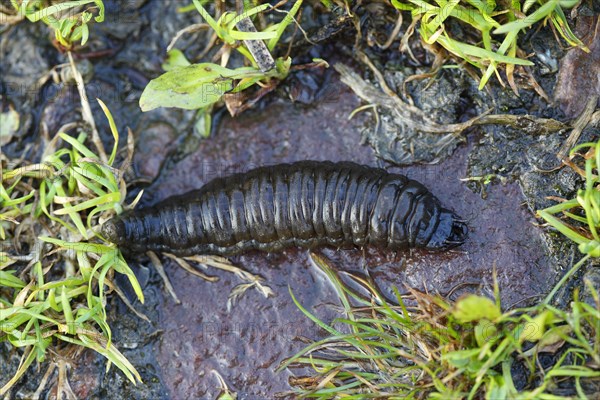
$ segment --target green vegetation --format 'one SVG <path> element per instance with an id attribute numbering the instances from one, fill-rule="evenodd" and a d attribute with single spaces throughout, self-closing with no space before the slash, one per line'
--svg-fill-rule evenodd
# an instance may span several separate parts
<path id="1" fill-rule="evenodd" d="M 561 282 L 565 282 L 591 258 L 600 257 L 600 237 L 598 233 L 600 229 L 600 194 L 598 190 L 600 167 L 600 141 L 593 143 L 584 143 L 577 146 L 569 153 L 572 160 L 577 154 L 585 158 L 585 169 L 581 170 L 576 164 L 570 164 L 585 180 L 585 188 L 579 190 L 575 199 L 566 200 L 556 205 L 537 212 L 548 224 L 573 241 L 578 244 L 579 251 L 585 256 L 563 277 Z M 559 213 L 567 219 L 558 218 Z M 578 152 L 587 149 L 582 155 Z"/>
<path id="2" fill-rule="evenodd" d="M 600 142 L 586 143 L 576 146 L 570 153 L 570 159 L 580 154 L 585 160 L 585 169 L 582 170 L 574 165 L 576 171 L 580 173 L 585 179 L 585 188 L 579 190 L 575 199 L 568 200 L 554 206 L 538 211 L 538 215 L 563 234 L 578 244 L 580 252 L 589 257 L 600 257 L 600 237 L 598 232 L 600 228 L 600 194 L 598 190 L 600 166 Z M 560 213 L 567 217 L 567 221 L 561 220 L 556 216 Z M 578 152 L 588 149 L 582 155 Z M 581 230 L 581 223 L 587 229 Z"/>
<path id="3" fill-rule="evenodd" d="M 335 288 L 342 304 L 344 317 L 327 324 L 317 318 L 293 299 L 302 312 L 331 336 L 313 343 L 283 363 L 280 368 L 313 368 L 313 376 L 292 378 L 291 382 L 296 388 L 295 394 L 303 398 L 418 398 L 559 399 L 558 388 L 571 388 L 572 394 L 587 399 L 586 382 L 593 387 L 600 379 L 600 299 L 597 287 L 590 281 L 584 280 L 585 299 L 580 299 L 579 289 L 575 290 L 573 300 L 565 311 L 552 305 L 553 297 L 588 259 L 600 256 L 600 196 L 598 190 L 600 163 L 600 142 L 582 144 L 571 150 L 571 159 L 578 154 L 585 159 L 585 169 L 570 165 L 586 179 L 585 188 L 580 190 L 576 198 L 537 212 L 550 225 L 577 243 L 584 257 L 569 270 L 542 302 L 530 307 L 502 310 L 497 284 L 493 299 L 471 294 L 463 296 L 456 302 L 410 289 L 409 295 L 403 297 L 395 290 L 397 306 L 389 303 L 368 280 L 348 274 L 345 281 L 322 259 L 313 255 L 318 266 L 325 272 Z M 362 295 L 348 288 L 363 287 Z M 541 355 L 552 360 L 550 364 L 541 362 Z M 567 220 L 557 218 L 561 212 Z M 520 384 L 514 383 L 518 375 Z"/>
<path id="4" fill-rule="evenodd" d="M 81 41 L 81 45 L 85 45 L 89 37 L 89 28 L 88 24 L 93 18 L 97 22 L 102 22 L 104 19 L 104 5 L 103 0 L 83 0 L 59 2 L 55 1 L 31 0 L 9 0 L 14 10 L 15 15 L 0 15 L 7 21 L 19 22 L 24 16 L 31 22 L 42 21 L 54 30 L 56 41 L 65 49 L 70 49 L 74 46 L 75 42 Z M 94 16 L 93 10 L 98 10 L 98 15 Z M 82 10 L 79 8 L 90 5 L 91 6 Z"/>
<path id="5" fill-rule="evenodd" d="M 209 120 L 212 106 L 226 94 L 236 94 L 256 84 L 266 87 L 272 84 L 272 80 L 282 80 L 288 75 L 292 59 L 281 57 L 273 61 L 270 52 L 274 49 L 286 28 L 294 21 L 294 17 L 303 1 L 297 0 L 291 9 L 279 23 L 274 24 L 259 32 L 241 31 L 238 26 L 244 19 L 253 17 L 271 7 L 267 4 L 249 8 L 239 15 L 234 12 L 225 12 L 216 21 L 198 0 L 193 0 L 193 5 L 223 44 L 221 65 L 210 63 L 191 64 L 179 50 L 171 50 L 167 63 L 163 66 L 167 72 L 149 83 L 140 98 L 140 107 L 144 112 L 160 107 L 175 107 L 187 109 L 196 109 Z M 231 69 L 226 67 L 232 50 L 242 55 L 248 66 Z M 253 53 L 245 41 L 269 40 L 262 53 Z"/>
<path id="6" fill-rule="evenodd" d="M 118 249 L 95 234 L 100 223 L 115 213 L 123 211 L 126 188 L 121 171 L 113 166 L 116 158 L 119 134 L 108 108 L 98 100 L 108 120 L 115 143 L 108 157 L 96 130 L 89 108 L 82 79 L 69 52 L 68 54 L 82 100 L 83 116 L 91 127 L 91 134 L 78 130 L 74 137 L 61 131 L 51 140 L 41 140 L 43 156 L 37 164 L 24 159 L 8 159 L 0 153 L 0 282 L 0 339 L 24 350 L 16 373 L 0 389 L 0 397 L 8 393 L 35 361 L 40 363 L 50 358 L 47 375 L 57 366 L 62 379 L 58 379 L 57 394 L 74 397 L 67 381 L 67 364 L 55 358 L 73 359 L 81 348 L 89 348 L 101 354 L 113 365 L 119 368 L 132 383 L 141 382 L 141 377 L 133 366 L 111 342 L 111 332 L 106 313 L 106 292 L 115 292 L 122 295 L 113 282 L 115 272 L 126 274 L 140 302 L 144 300 L 140 285 Z M 55 31 L 56 46 L 62 51 L 69 51 L 79 42 L 84 46 L 89 37 L 89 23 L 93 17 L 97 23 L 104 21 L 104 5 L 102 0 L 57 1 L 25 0 L 10 0 L 14 13 L 0 15 L 4 22 L 17 23 L 26 18 L 32 22 L 42 21 Z M 11 108 L 10 113 L 2 113 L 2 120 L 11 124 L 1 132 L 8 137 L 19 127 L 19 115 Z M 47 379 L 42 379 L 38 393 L 43 389 Z M 10 247 L 19 251 L 6 251 Z"/>
<path id="7" fill-rule="evenodd" d="M 417 23 L 420 22 L 419 32 L 423 41 L 430 45 L 434 43 L 438 44 L 452 54 L 482 70 L 483 74 L 479 88 L 483 88 L 494 73 L 502 83 L 498 70 L 499 65 L 506 65 L 507 79 L 515 91 L 517 89 L 512 78 L 515 65 L 533 66 L 533 62 L 523 59 L 524 55 L 517 46 L 521 30 L 531 28 L 537 21 L 551 21 L 555 29 L 569 44 L 589 51 L 585 46 L 573 33 L 568 24 L 563 10 L 577 5 L 579 0 L 535 0 L 500 2 L 493 0 L 391 0 L 396 9 L 410 11 L 413 19 L 408 35 L 412 34 Z M 479 31 L 480 43 L 467 43 L 464 39 L 458 38 L 451 26 L 454 22 L 468 26 L 471 31 Z"/>
<path id="8" fill-rule="evenodd" d="M 217 20 L 204 7 L 205 1 L 193 0 L 193 6 L 183 7 L 182 12 L 197 10 L 210 28 L 214 32 L 202 55 L 206 55 L 217 39 L 223 44 L 219 52 L 221 64 L 207 63 L 191 64 L 179 49 L 170 50 L 168 59 L 164 66 L 166 73 L 150 82 L 140 100 L 141 110 L 147 111 L 160 107 L 174 107 L 199 110 L 199 121 L 209 124 L 212 107 L 226 95 L 239 93 L 255 84 L 268 89 L 288 75 L 292 61 L 288 56 L 272 60 L 271 54 L 287 27 L 292 23 L 302 4 L 302 0 L 297 0 L 280 22 L 264 27 L 262 31 L 244 30 L 238 25 L 248 18 L 258 21 L 257 16 L 273 8 L 269 3 L 252 7 L 253 2 L 244 2 L 245 8 L 244 13 L 223 12 Z M 507 79 L 514 91 L 519 92 L 514 80 L 515 65 L 530 66 L 534 65 L 518 47 L 518 40 L 522 31 L 532 27 L 536 22 L 552 23 L 553 28 L 570 44 L 588 51 L 584 44 L 572 33 L 563 10 L 577 5 L 577 0 L 527 0 L 521 5 L 521 1 L 513 1 L 508 4 L 502 2 L 474 0 L 392 0 L 391 4 L 398 10 L 411 12 L 412 22 L 403 36 L 401 48 L 408 50 L 408 40 L 419 22 L 418 32 L 428 48 L 437 51 L 431 44 L 437 44 L 458 58 L 480 69 L 483 74 L 478 88 L 482 89 L 494 73 L 502 81 L 498 68 L 502 65 L 506 66 Z M 241 55 L 245 66 L 228 68 L 232 51 Z M 250 45 L 253 41 L 263 47 L 262 53 L 253 51 Z M 452 24 L 460 24 L 467 28 L 463 33 Z M 332 7 L 331 1 L 321 1 L 328 8 Z M 347 13 L 352 16 L 348 4 L 344 4 Z M 473 41 L 473 32 L 479 37 L 479 42 Z M 228 105 L 234 115 L 236 105 Z M 208 130 L 203 128 L 205 136 Z"/>
<path id="9" fill-rule="evenodd" d="M 0 215 L 0 235 L 3 245 L 16 246 L 23 255 L 18 257 L 0 250 L 0 341 L 9 341 L 13 346 L 25 349 L 17 372 L 0 390 L 3 395 L 15 384 L 34 361 L 41 362 L 45 360 L 50 349 L 60 356 L 73 351 L 73 345 L 89 348 L 103 355 L 133 382 L 142 381 L 136 370 L 111 342 L 111 331 L 106 318 L 106 290 L 120 292 L 113 282 L 114 272 L 126 274 L 140 301 L 144 300 L 140 285 L 118 249 L 102 240 L 96 233 L 99 223 L 123 208 L 126 190 L 121 171 L 114 167 L 119 136 L 110 112 L 100 103 L 109 120 L 115 143 L 108 159 L 103 161 L 101 156 L 106 154 L 103 147 L 93 150 L 87 146 L 89 136 L 83 132 L 74 137 L 60 131 L 46 146 L 42 161 L 33 165 L 21 159 L 17 168 L 6 168 L 10 160 L 1 158 Z"/>
<path id="10" fill-rule="evenodd" d="M 350 399 L 379 398 L 410 398 L 455 399 L 463 398 L 512 399 L 553 399 L 564 398 L 553 394 L 558 386 L 569 383 L 578 396 L 585 398 L 585 386 L 588 381 L 600 379 L 600 299 L 597 290 L 590 282 L 586 282 L 593 304 L 580 300 L 577 292 L 567 311 L 550 306 L 550 297 L 534 307 L 502 311 L 497 284 L 494 300 L 473 294 L 463 296 L 455 302 L 413 290 L 405 297 L 396 292 L 397 305 L 390 305 L 371 283 L 363 278 L 346 273 L 345 280 L 322 259 L 313 255 L 318 266 L 325 272 L 335 288 L 343 308 L 343 317 L 326 324 L 305 309 L 293 298 L 300 310 L 331 336 L 311 344 L 281 365 L 280 369 L 310 368 L 315 372 L 312 376 L 291 378 L 290 383 L 297 388 L 294 393 L 301 398 L 346 398 Z M 545 367 L 540 359 L 542 355 L 552 357 L 552 364 Z M 357 294 L 356 287 L 362 288 L 364 295 Z"/>
<path id="11" fill-rule="evenodd" d="M 485 396 L 489 398 L 550 398 L 557 385 L 568 379 L 579 396 L 584 396 L 586 380 L 600 379 L 600 299 L 596 288 L 586 281 L 587 301 L 580 300 L 577 290 L 567 311 L 550 305 L 556 292 L 589 258 L 600 256 L 600 199 L 597 188 L 600 165 L 600 143 L 586 143 L 573 150 L 572 156 L 584 149 L 586 187 L 573 199 L 538 212 L 549 224 L 579 244 L 584 258 L 571 269 L 542 303 L 528 308 L 502 310 L 497 287 L 494 300 L 470 294 L 454 302 L 412 290 L 409 296 L 396 295 L 397 306 L 387 302 L 369 281 L 350 275 L 346 278 L 363 287 L 368 296 L 355 294 L 322 258 L 315 260 L 336 287 L 345 316 L 327 325 L 295 302 L 304 313 L 331 336 L 313 344 L 285 362 L 281 368 L 309 367 L 315 370 L 314 376 L 292 380 L 300 396 L 321 398 L 412 397 L 452 398 Z M 133 384 L 141 380 L 139 373 L 113 344 L 105 308 L 108 292 L 123 296 L 113 282 L 115 272 L 126 275 L 140 301 L 145 300 L 140 286 L 119 250 L 96 233 L 102 222 L 132 205 L 124 205 L 126 186 L 120 169 L 115 167 L 119 135 L 109 110 L 101 102 L 115 141 L 109 155 L 95 135 L 79 131 L 73 136 L 61 131 L 45 145 L 40 163 L 8 159 L 0 152 L 0 317 L 0 340 L 22 349 L 22 360 L 14 376 L 0 390 L 0 396 L 6 395 L 32 364 L 53 357 L 70 357 L 79 347 L 94 349 L 122 371 Z M 219 39 L 221 62 L 192 64 L 180 50 L 171 50 L 164 66 L 166 73 L 150 82 L 139 101 L 143 111 L 165 106 L 198 110 L 207 133 L 213 106 L 226 97 L 256 86 L 269 90 L 288 75 L 293 60 L 287 56 L 274 59 L 271 69 L 244 41 L 261 41 L 270 55 L 300 10 L 302 0 L 296 0 L 280 21 L 253 32 L 238 28 L 247 17 L 259 21 L 258 16 L 274 7 L 253 2 L 243 13 L 226 12 L 215 18 L 205 8 L 207 1 L 196 0 L 181 12 L 196 10 L 214 33 L 207 50 Z M 563 10 L 578 3 L 572 0 L 541 0 L 498 4 L 493 0 L 391 0 L 394 8 L 412 12 L 412 30 L 420 21 L 420 34 L 425 43 L 442 45 L 449 52 L 484 71 L 480 89 L 503 64 L 512 87 L 514 65 L 530 65 L 517 45 L 520 32 L 538 22 L 550 23 L 569 44 L 586 49 L 569 29 Z M 60 49 L 67 50 L 88 41 L 90 20 L 104 21 L 103 0 L 65 1 L 11 0 L 14 20 L 42 21 L 52 29 Z M 481 33 L 480 43 L 467 43 L 453 36 L 450 23 L 465 24 Z M 247 282 L 235 288 L 231 302 L 248 288 L 255 287 L 268 297 L 270 290 L 251 274 L 241 276 Z M 18 112 L 2 113 L 2 127 L 15 132 L 19 125 Z M 514 383 L 512 370 L 518 368 L 528 373 L 526 382 Z M 552 355 L 554 364 L 543 370 L 539 355 Z M 239 64 L 231 68 L 230 55 L 237 53 Z M 222 262 L 216 267 L 243 275 Z M 16 247 L 20 256 L 5 250 L 4 246 Z M 65 363 L 56 363 L 64 376 Z M 329 8 L 333 3 L 322 1 Z"/>

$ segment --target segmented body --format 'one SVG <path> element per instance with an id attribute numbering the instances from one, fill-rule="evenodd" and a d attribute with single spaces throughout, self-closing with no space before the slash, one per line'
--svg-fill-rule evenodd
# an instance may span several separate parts
<path id="1" fill-rule="evenodd" d="M 103 227 L 104 237 L 135 252 L 150 250 L 171 252 L 180 255 L 203 254 L 230 255 L 254 249 L 272 252 L 291 246 L 312 247 L 326 245 L 341 247 L 369 245 L 394 250 L 410 247 L 447 248 L 463 244 L 467 233 L 466 225 L 452 212 L 442 207 L 437 199 L 421 184 L 402 175 L 389 173 L 382 169 L 345 162 L 305 161 L 258 168 L 247 172 L 213 180 L 198 190 L 168 199 L 155 206 L 126 213 L 107 222 Z"/>

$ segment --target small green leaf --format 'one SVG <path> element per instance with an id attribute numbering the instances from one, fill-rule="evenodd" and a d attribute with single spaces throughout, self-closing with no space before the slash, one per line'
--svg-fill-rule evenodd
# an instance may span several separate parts
<path id="1" fill-rule="evenodd" d="M 526 355 L 532 354 L 537 351 L 546 351 L 553 346 L 560 344 L 565 341 L 565 337 L 571 334 L 572 330 L 571 326 L 567 325 L 562 325 L 555 327 L 548 330 L 539 338 L 535 346 L 527 352 L 523 353 Z"/>
<path id="2" fill-rule="evenodd" d="M 182 51 L 178 49 L 171 49 L 167 54 L 167 58 L 163 64 L 162 63 L 162 68 L 166 71 L 171 71 L 182 67 L 186 67 L 191 65 L 190 61 L 186 58 Z"/>
<path id="3" fill-rule="evenodd" d="M 600 257 L 600 244 L 597 240 L 593 240 L 579 244 L 578 248 L 581 253 L 583 254 L 587 254 L 593 257 Z"/>
<path id="4" fill-rule="evenodd" d="M 469 322 L 484 319 L 493 320 L 497 318 L 501 315 L 501 311 L 495 303 L 490 299 L 486 297 L 475 295 L 468 295 L 457 302 L 452 313 L 455 318 L 460 322 Z"/>
<path id="5" fill-rule="evenodd" d="M 248 71 L 247 68 L 235 70 L 228 69 L 215 64 L 203 63 L 180 68 L 166 73 L 150 82 L 145 89 L 140 99 L 140 106 L 143 111 L 149 111 L 159 107 L 176 107 L 186 109 L 196 109 L 205 107 L 218 101 L 223 95 L 234 88 L 233 78 L 244 77 L 240 70 Z"/>
<path id="6" fill-rule="evenodd" d="M 519 340 L 520 344 L 524 341 L 536 341 L 540 339 L 544 334 L 546 330 L 546 325 L 552 323 L 553 318 L 551 312 L 546 310 L 540 314 L 526 322 L 521 330 L 520 329 Z"/>
<path id="7" fill-rule="evenodd" d="M 91 252 L 99 254 L 103 254 L 113 252 L 114 248 L 104 245 L 95 243 L 81 242 L 72 242 L 64 241 L 59 239 L 47 237 L 39 237 L 40 240 L 47 242 L 52 243 L 61 247 L 68 250 Z"/>
<path id="8" fill-rule="evenodd" d="M 480 349 L 476 348 L 474 349 L 470 349 L 453 351 L 442 355 L 442 359 L 447 361 L 453 365 L 458 368 L 464 368 L 476 361 L 480 352 Z"/>
<path id="9" fill-rule="evenodd" d="M 99 99 L 97 100 L 103 111 L 108 121 L 111 132 L 115 141 L 111 155 L 108 161 L 108 165 L 112 165 L 116 156 L 117 148 L 118 148 L 119 134 L 112 114 L 104 102 Z"/>
<path id="10" fill-rule="evenodd" d="M 204 107 L 206 108 L 199 109 L 196 115 L 196 119 L 194 125 L 194 133 L 204 138 L 208 138 L 210 136 L 212 124 L 212 107 Z"/>
<path id="11" fill-rule="evenodd" d="M 517 31 L 528 27 L 532 25 L 536 22 L 549 16 L 552 12 L 556 8 L 558 4 L 558 0 L 550 0 L 533 13 L 529 15 L 524 18 L 508 23 L 494 30 L 493 34 L 505 34 L 512 31 L 517 30 Z"/>
<path id="12" fill-rule="evenodd" d="M 495 325 L 495 324 L 485 318 L 480 320 L 476 326 L 474 331 L 477 344 L 481 347 L 487 343 L 495 340 L 498 336 L 498 330 Z"/>
<path id="13" fill-rule="evenodd" d="M 216 399 L 219 400 L 236 400 L 237 398 L 237 396 L 234 392 L 233 394 L 228 391 L 227 391 L 223 393 Z"/>
<path id="14" fill-rule="evenodd" d="M 176 107 L 186 109 L 198 109 L 215 103 L 226 93 L 232 91 L 235 87 L 235 81 L 242 79 L 273 76 L 273 74 L 266 74 L 253 67 L 243 67 L 232 70 L 212 63 L 202 63 L 180 68 L 170 71 L 151 81 L 145 89 L 140 99 L 140 106 L 143 111 L 147 111 L 160 107 Z"/>
<path id="15" fill-rule="evenodd" d="M 271 52 L 279 41 L 283 33 L 289 24 L 294 21 L 294 17 L 298 11 L 302 3 L 302 0 L 297 0 L 281 22 L 278 24 L 275 36 L 269 40 L 268 44 L 268 48 Z"/>
<path id="16" fill-rule="evenodd" d="M 264 32 L 249 32 L 233 30 L 228 34 L 232 39 L 239 40 L 263 40 L 272 39 L 276 37 L 276 32 L 262 31 Z"/>
<path id="17" fill-rule="evenodd" d="M 82 46 L 86 44 L 89 38 L 89 29 L 88 25 L 83 25 L 79 28 L 81 28 L 81 44 Z"/>
<path id="18" fill-rule="evenodd" d="M 64 215 L 68 214 L 72 212 L 77 212 L 93 207 L 107 203 L 115 203 L 120 201 L 121 197 L 119 192 L 112 192 L 105 195 L 87 200 L 85 201 L 70 207 L 65 207 L 65 208 L 54 211 L 54 215 Z"/>
<path id="19" fill-rule="evenodd" d="M 489 376 L 488 381 L 486 387 L 486 398 L 491 399 L 506 399 L 510 398 L 509 396 L 511 387 L 505 381 L 504 376 Z"/>
<path id="20" fill-rule="evenodd" d="M 0 287 L 10 287 L 20 289 L 26 286 L 25 282 L 13 275 L 15 271 L 0 271 Z"/>
<path id="21" fill-rule="evenodd" d="M 58 4 L 53 5 L 32 13 L 27 13 L 26 16 L 31 22 L 35 22 L 57 13 L 63 12 L 73 8 L 77 7 L 94 2 L 98 5 L 98 0 L 82 0 L 78 1 L 69 1 Z"/>

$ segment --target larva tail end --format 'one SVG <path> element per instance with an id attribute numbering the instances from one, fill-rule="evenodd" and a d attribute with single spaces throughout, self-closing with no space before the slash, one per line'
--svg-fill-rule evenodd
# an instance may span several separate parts
<path id="1" fill-rule="evenodd" d="M 113 243 L 118 244 L 122 244 L 124 237 L 125 230 L 124 223 L 120 220 L 113 218 L 102 225 L 101 229 L 101 233 L 104 238 Z"/>

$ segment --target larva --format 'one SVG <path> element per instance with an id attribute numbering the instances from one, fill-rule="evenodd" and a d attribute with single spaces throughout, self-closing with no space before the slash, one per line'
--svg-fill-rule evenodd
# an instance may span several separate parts
<path id="1" fill-rule="evenodd" d="M 359 165 L 351 162 L 338 162 L 304 161 L 263 167 L 246 172 L 212 180 L 200 189 L 168 199 L 152 207 L 127 212 L 104 223 L 102 229 L 103 237 L 132 252 L 152 251 L 166 251 L 182 256 L 196 254 L 231 255 L 254 249 L 271 252 L 292 246 L 312 247 L 326 245 L 341 247 L 369 245 L 392 250 L 414 247 L 445 249 L 461 245 L 467 237 L 467 226 L 455 213 L 442 207 L 439 201 L 421 184 L 402 175 L 389 173 L 382 169 Z"/>

